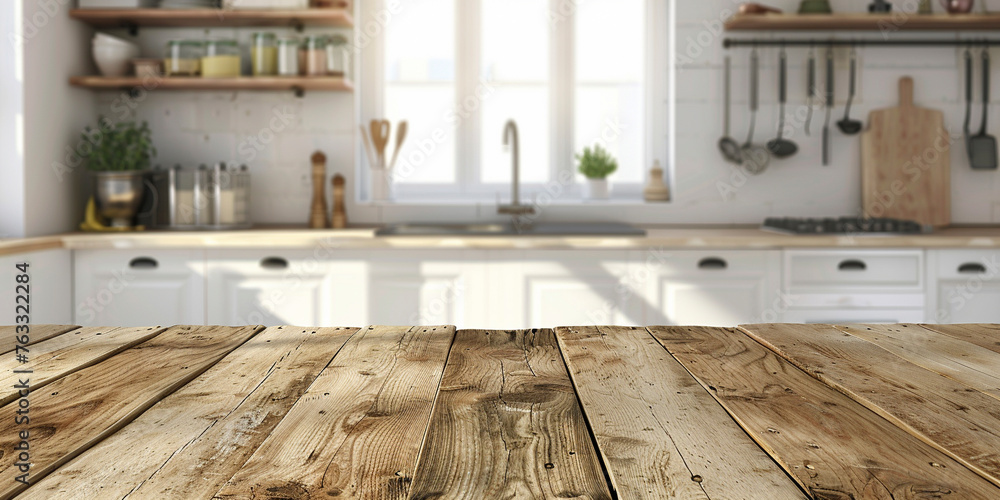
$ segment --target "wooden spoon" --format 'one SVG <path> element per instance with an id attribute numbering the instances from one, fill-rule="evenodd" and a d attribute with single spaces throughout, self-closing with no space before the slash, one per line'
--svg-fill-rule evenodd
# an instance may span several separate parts
<path id="1" fill-rule="evenodd" d="M 391 126 L 388 120 L 372 120 L 370 123 L 371 138 L 375 148 L 378 159 L 378 168 L 385 168 L 385 151 L 388 143 Z"/>
<path id="2" fill-rule="evenodd" d="M 408 130 L 408 122 L 404 120 L 398 124 L 396 135 L 396 143 L 394 152 L 388 168 L 390 169 L 394 168 L 400 149 L 406 138 Z"/>

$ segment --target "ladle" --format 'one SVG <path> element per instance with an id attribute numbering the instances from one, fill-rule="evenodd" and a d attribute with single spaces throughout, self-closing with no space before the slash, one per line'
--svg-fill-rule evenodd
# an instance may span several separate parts
<path id="1" fill-rule="evenodd" d="M 766 169 L 770 161 L 770 153 L 762 146 L 753 144 L 753 140 L 759 97 L 759 57 L 756 47 L 751 51 L 750 62 L 751 79 L 750 86 L 750 124 L 747 139 L 741 148 L 743 169 L 752 174 L 759 174 Z"/>
<path id="2" fill-rule="evenodd" d="M 846 106 L 844 118 L 837 123 L 838 128 L 846 135 L 854 135 L 859 133 L 863 127 L 863 123 L 857 120 L 850 119 L 850 111 L 856 91 L 856 80 L 857 62 L 856 51 L 852 49 L 850 56 L 850 68 L 849 95 Z"/>
<path id="3" fill-rule="evenodd" d="M 787 97 L 787 60 L 785 51 L 782 47 L 779 58 L 779 120 L 778 125 L 777 138 L 767 143 L 767 148 L 776 158 L 786 158 L 795 155 L 799 149 L 796 143 L 783 138 L 785 123 L 785 108 Z"/>
<path id="4" fill-rule="evenodd" d="M 726 55 L 724 65 L 724 136 L 718 141 L 718 147 L 725 159 L 732 163 L 738 164 L 742 163 L 742 153 L 740 145 L 730 136 L 730 118 L 731 98 L 730 94 L 731 80 L 731 58 Z"/>

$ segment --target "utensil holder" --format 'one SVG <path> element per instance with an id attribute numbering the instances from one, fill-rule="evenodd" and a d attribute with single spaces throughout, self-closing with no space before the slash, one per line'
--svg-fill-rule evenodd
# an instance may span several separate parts
<path id="1" fill-rule="evenodd" d="M 370 170 L 371 174 L 371 196 L 372 200 L 377 202 L 388 201 L 392 201 L 394 197 L 391 171 L 383 167 L 374 167 Z"/>

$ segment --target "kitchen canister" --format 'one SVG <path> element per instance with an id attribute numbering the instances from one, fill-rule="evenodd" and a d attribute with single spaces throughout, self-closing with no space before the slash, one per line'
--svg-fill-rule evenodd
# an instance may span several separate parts
<path id="1" fill-rule="evenodd" d="M 264 32 L 260 32 L 252 34 L 251 57 L 252 76 L 273 76 L 278 74 L 278 55 L 277 40 L 275 34 Z"/>
<path id="2" fill-rule="evenodd" d="M 294 37 L 282 37 L 277 40 L 277 49 L 278 61 L 277 74 L 280 76 L 289 76 L 287 77 L 299 76 L 299 49 L 300 41 Z"/>

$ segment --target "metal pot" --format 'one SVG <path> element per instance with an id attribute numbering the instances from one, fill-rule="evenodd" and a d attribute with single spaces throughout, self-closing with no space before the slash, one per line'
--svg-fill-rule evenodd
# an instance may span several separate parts
<path id="1" fill-rule="evenodd" d="M 143 201 L 144 189 L 144 181 L 148 171 L 115 171 L 113 172 L 93 172 L 93 189 L 96 208 L 99 216 L 107 220 L 110 227 L 132 227 L 137 213 Z"/>

